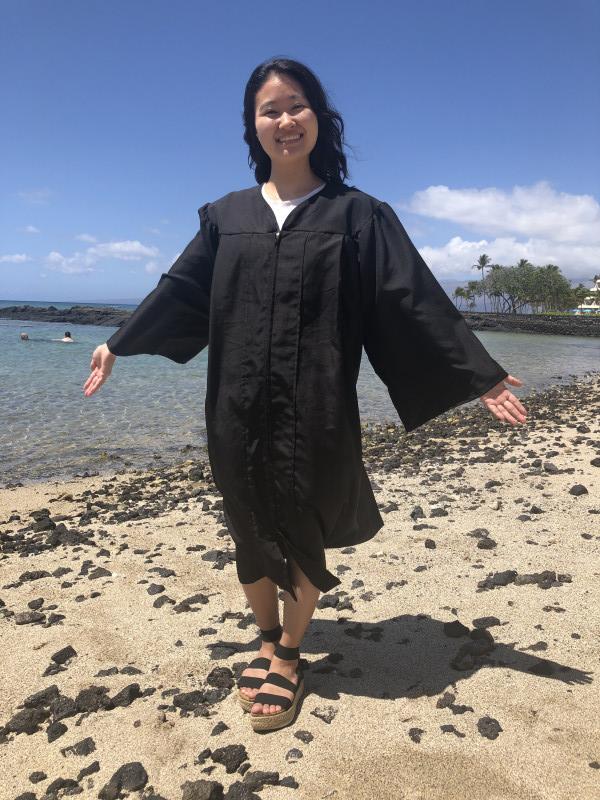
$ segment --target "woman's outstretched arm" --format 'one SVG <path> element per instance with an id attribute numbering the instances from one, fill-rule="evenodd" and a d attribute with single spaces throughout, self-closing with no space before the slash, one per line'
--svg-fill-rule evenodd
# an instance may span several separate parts
<path id="1" fill-rule="evenodd" d="M 185 363 L 199 353 L 208 343 L 210 297 L 214 263 L 218 246 L 219 236 L 218 228 L 207 203 L 199 209 L 200 229 L 168 271 L 162 275 L 156 288 L 141 302 L 128 320 L 103 344 L 96 348 L 92 356 L 91 373 L 83 387 L 85 396 L 89 396 L 99 389 L 111 374 L 116 357 L 141 354 L 158 354 L 180 363 Z"/>

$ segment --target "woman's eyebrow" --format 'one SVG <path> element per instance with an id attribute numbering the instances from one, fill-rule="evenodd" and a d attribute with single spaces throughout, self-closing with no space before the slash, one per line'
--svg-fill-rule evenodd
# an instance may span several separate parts
<path id="1" fill-rule="evenodd" d="M 273 100 L 268 100 L 261 104 L 261 105 L 258 110 L 259 112 L 263 110 L 264 110 L 264 108 L 272 104 L 273 104 L 277 103 Z M 302 99 L 302 96 L 298 94 L 292 94 L 288 95 L 288 99 L 293 99 L 298 98 Z"/>

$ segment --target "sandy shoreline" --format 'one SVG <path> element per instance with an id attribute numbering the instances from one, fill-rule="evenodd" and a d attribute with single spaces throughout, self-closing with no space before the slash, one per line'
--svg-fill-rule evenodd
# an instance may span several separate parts
<path id="1" fill-rule="evenodd" d="M 348 550 L 327 550 L 327 565 L 343 583 L 322 599 L 300 647 L 306 664 L 307 693 L 295 722 L 279 732 L 257 735 L 234 698 L 234 680 L 257 649 L 256 626 L 236 577 L 231 541 L 223 523 L 219 496 L 193 460 L 169 469 L 38 484 L 0 491 L 1 647 L 0 798 L 40 798 L 60 778 L 82 797 L 96 798 L 121 766 L 131 763 L 132 797 L 175 799 L 215 796 L 189 785 L 202 780 L 219 782 L 228 798 L 388 798 L 477 800 L 597 798 L 600 794 L 600 694 L 597 675 L 600 654 L 600 375 L 524 399 L 531 415 L 526 426 L 510 429 L 479 406 L 436 420 L 406 436 L 392 426 L 371 426 L 364 434 L 364 457 L 386 525 L 373 540 Z M 257 771 L 278 772 L 279 785 L 261 784 Z M 45 698 L 26 699 L 54 685 Z"/>

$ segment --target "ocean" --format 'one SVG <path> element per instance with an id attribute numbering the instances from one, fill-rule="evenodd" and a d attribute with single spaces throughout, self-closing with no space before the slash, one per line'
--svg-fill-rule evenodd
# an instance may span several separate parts
<path id="1" fill-rule="evenodd" d="M 138 356 L 118 359 L 110 379 L 95 395 L 86 399 L 81 389 L 89 374 L 91 355 L 95 347 L 108 339 L 115 329 L 108 327 L 0 319 L 0 483 L 28 482 L 51 478 L 61 479 L 88 472 L 108 472 L 126 468 L 140 468 L 202 455 L 205 445 L 204 398 L 206 386 L 207 350 L 184 366 L 158 356 Z M 524 380 L 524 387 L 512 391 L 526 403 L 527 392 L 570 380 L 600 368 L 600 342 L 599 338 L 491 332 L 475 332 L 487 350 L 511 374 Z M 357 389 L 362 422 L 400 422 L 384 386 L 363 354 Z M 70 307 L 75 303 L 12 301 L 0 301 L 0 306 L 31 304 Z M 70 330 L 75 342 L 67 345 L 53 340 L 61 338 L 66 329 Z M 29 342 L 20 341 L 20 331 L 28 332 Z M 111 303 L 114 307 L 130 309 L 133 305 Z"/>

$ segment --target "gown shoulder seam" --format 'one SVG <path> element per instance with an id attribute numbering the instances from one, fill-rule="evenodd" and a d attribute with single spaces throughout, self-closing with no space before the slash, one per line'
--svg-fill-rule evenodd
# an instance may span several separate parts
<path id="1" fill-rule="evenodd" d="M 384 201 L 377 201 L 377 202 L 367 219 L 360 224 L 356 231 L 353 235 L 356 238 L 360 237 L 363 230 L 365 228 L 371 223 L 377 212 L 381 207 L 384 203 Z"/>

